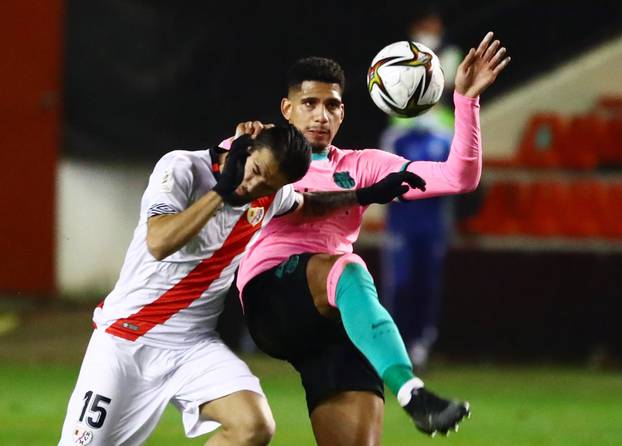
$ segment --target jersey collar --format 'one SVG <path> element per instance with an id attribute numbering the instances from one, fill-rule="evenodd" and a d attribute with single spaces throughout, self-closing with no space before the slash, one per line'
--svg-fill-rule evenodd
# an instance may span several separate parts
<path id="1" fill-rule="evenodd" d="M 321 152 L 313 153 L 312 154 L 312 161 L 315 161 L 328 160 L 329 155 L 330 151 L 330 146 L 329 146 Z"/>

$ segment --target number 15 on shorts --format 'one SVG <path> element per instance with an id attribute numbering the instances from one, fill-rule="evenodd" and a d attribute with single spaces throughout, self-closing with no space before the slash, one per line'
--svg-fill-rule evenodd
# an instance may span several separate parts
<path id="1" fill-rule="evenodd" d="M 78 422 L 83 422 L 86 415 L 86 423 L 91 427 L 97 429 L 102 427 L 107 415 L 106 407 L 110 404 L 111 399 L 107 397 L 98 394 L 94 394 L 93 391 L 87 391 L 83 397 L 84 403 Z"/>

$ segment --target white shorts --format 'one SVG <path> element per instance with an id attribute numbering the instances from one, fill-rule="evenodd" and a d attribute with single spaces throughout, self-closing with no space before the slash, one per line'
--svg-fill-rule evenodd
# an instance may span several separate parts
<path id="1" fill-rule="evenodd" d="M 195 437 L 209 432 L 220 426 L 219 422 L 199 418 L 199 409 L 202 404 L 231 394 L 238 391 L 249 390 L 265 396 L 257 379 L 249 369 L 216 335 L 208 340 L 203 340 L 187 350 L 170 350 L 153 347 L 112 336 L 100 330 L 95 330 L 88 345 L 76 385 L 69 402 L 59 446 L 91 445 L 96 446 L 130 446 L 143 444 L 154 429 L 169 402 L 173 403 L 182 414 L 185 432 L 188 437 Z"/>

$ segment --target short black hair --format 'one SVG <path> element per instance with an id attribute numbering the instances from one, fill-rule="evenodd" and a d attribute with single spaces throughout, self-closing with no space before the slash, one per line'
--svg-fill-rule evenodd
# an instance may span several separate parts
<path id="1" fill-rule="evenodd" d="M 342 93 L 345 91 L 345 75 L 341 66 L 335 61 L 331 59 L 322 57 L 306 57 L 298 60 L 291 66 L 287 73 L 287 85 L 288 89 L 297 88 L 305 81 L 318 81 L 328 83 L 335 83 L 339 85 Z"/>
<path id="2" fill-rule="evenodd" d="M 306 174 L 311 162 L 311 154 L 312 150 L 311 146 L 304 136 L 297 128 L 290 124 L 278 125 L 264 130 L 256 137 L 253 148 L 265 147 L 269 149 L 279 164 L 279 169 L 281 173 L 285 175 L 290 182 L 296 182 Z"/>

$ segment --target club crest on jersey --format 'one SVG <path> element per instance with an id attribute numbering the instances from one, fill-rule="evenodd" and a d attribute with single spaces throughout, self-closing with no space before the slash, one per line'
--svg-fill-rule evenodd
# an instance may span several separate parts
<path id="1" fill-rule="evenodd" d="M 253 226 L 259 224 L 262 220 L 264 216 L 265 210 L 264 212 L 264 207 L 249 207 L 248 211 L 247 212 L 247 218 L 249 223 Z"/>
<path id="2" fill-rule="evenodd" d="M 76 445 L 85 446 L 91 443 L 93 439 L 93 433 L 91 430 L 87 429 L 80 425 L 75 425 L 73 432 L 73 441 Z"/>
<path id="3" fill-rule="evenodd" d="M 335 172 L 333 175 L 334 182 L 340 187 L 344 189 L 349 189 L 353 188 L 356 184 L 354 179 L 353 179 L 348 171 L 341 172 Z"/>

